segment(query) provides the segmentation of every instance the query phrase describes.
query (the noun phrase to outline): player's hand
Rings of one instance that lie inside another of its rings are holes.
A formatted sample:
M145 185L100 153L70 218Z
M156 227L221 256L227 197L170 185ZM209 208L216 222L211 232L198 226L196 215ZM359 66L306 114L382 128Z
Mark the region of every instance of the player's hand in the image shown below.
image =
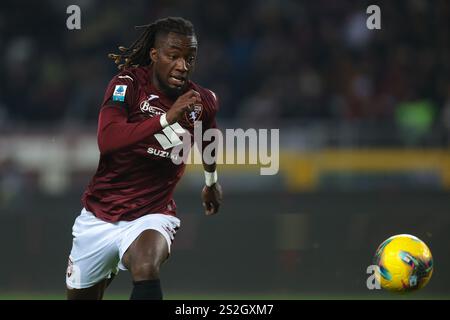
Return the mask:
M178 97L178 98L167 112L166 115L166 119L169 124L172 124L180 120L183 115L186 111L192 111L195 104L200 103L201 99L200 94L196 91L191 89L182 95Z
M205 214L208 216L213 215L217 213L222 202L222 190L221 186L217 183L216 183L211 186L212 187L205 186L202 191L202 197L203 205L205 209Z

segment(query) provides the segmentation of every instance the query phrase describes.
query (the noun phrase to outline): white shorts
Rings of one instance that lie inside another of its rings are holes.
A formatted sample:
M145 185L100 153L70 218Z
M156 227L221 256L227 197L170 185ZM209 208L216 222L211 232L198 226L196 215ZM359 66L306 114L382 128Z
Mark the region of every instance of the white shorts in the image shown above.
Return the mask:
M145 230L151 229L159 231L165 238L168 244L169 251L177 229L180 227L180 221L177 217L161 214L149 214L132 221L121 221L113 223L106 222L96 217L90 212L83 208L80 215L76 219L72 229L73 243L66 274L66 283L68 287L78 289L91 287L106 278L110 278L112 274L117 274L119 270L127 270L122 262L122 258L127 249L138 236Z

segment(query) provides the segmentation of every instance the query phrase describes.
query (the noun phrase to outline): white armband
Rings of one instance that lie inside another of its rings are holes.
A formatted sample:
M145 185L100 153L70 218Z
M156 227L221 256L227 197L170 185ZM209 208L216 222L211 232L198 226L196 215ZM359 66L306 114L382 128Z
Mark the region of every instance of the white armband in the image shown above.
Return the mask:
M216 183L218 179L217 170L213 171L215 172L210 172L204 171L205 175L205 182L206 186L210 187L211 186Z
M169 122L168 124L166 117L166 114L163 114L160 118L160 123L163 129L164 128L166 127L169 126Z

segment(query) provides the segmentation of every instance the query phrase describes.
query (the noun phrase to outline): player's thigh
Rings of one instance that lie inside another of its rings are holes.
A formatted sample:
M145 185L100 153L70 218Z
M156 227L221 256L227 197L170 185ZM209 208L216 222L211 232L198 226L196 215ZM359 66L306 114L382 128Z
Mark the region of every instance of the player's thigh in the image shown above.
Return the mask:
M66 291L66 295L68 300L101 300L103 297L104 292L107 286L108 280L111 280L109 279L104 279L92 287L80 289L69 288L69 286Z
M72 248L69 257L66 278L66 283L68 288L78 289L103 288L99 283L103 283L105 279L109 279L118 272L119 253L119 249L116 243L116 239L120 234L120 229L111 224L101 221L89 213L83 212L76 220L73 229L73 239ZM92 289L91 292L97 289Z
M169 257L169 246L167 240L158 230L148 229L141 232L139 236L134 240L124 254L122 260L125 267L129 270L134 278L141 270L144 266L148 268L157 268ZM133 279L136 281L141 279Z
M152 267L158 267L167 259L170 254L170 249L177 231L180 227L181 221L176 217L160 214L150 214L141 217L125 225L120 243L120 259L119 268L123 270L129 270L132 274L136 273L136 269Z
M102 300L105 290L111 283L115 276L113 273L110 278L102 280L98 283L91 287L82 289L78 289L67 287L66 290L66 294L67 300Z

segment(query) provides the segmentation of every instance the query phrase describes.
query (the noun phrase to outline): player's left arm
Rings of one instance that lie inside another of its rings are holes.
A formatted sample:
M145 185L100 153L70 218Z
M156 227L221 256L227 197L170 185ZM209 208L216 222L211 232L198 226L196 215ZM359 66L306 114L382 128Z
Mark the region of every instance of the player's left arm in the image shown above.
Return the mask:
M217 180L217 176L216 163L212 164L206 164L203 160L203 165L205 172L205 185L202 191L202 199L203 205L205 209L205 213L207 216L216 214L217 213L222 202L222 188Z
M223 195L222 194L222 188L218 181L217 167L216 162L216 155L215 153L213 161L205 161L203 150L210 144L203 141L201 153L205 177L205 185L202 191L202 202L205 209L205 214L208 216L213 215L217 213L222 202ZM217 128L215 117L218 107L218 102L215 94L211 91L212 96L208 97L212 107L210 111L209 119L207 119L208 125L205 129L213 128Z

